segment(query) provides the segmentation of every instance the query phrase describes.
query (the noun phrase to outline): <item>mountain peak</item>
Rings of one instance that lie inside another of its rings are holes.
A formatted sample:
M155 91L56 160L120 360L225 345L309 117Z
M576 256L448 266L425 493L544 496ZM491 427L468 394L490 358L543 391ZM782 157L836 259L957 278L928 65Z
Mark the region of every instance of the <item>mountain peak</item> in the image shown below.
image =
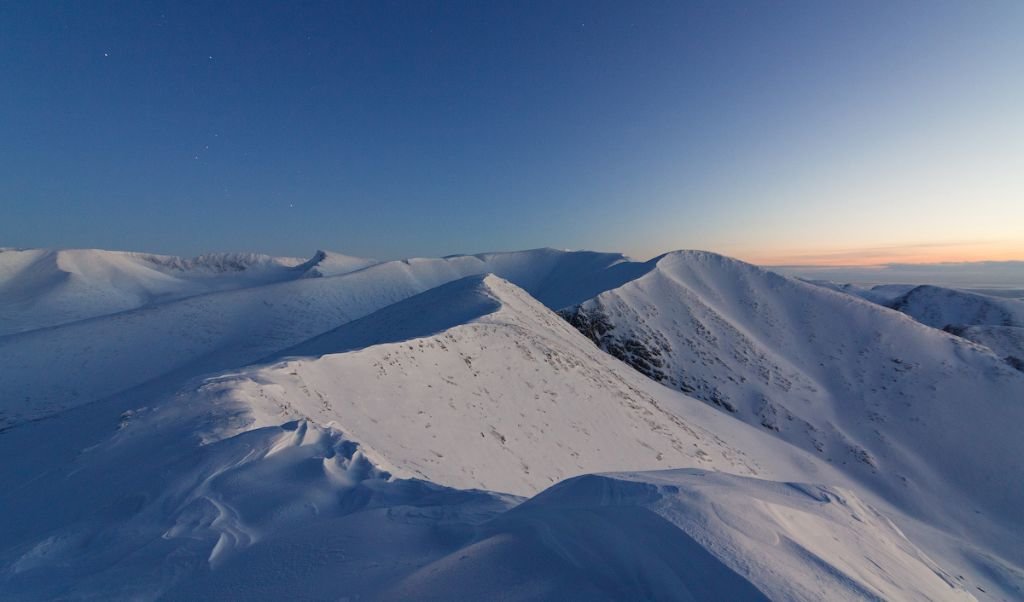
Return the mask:
M282 352L277 356L309 356L339 353L383 343L399 341L433 334L498 311L514 286L493 274L480 274L466 277L428 290L334 329Z

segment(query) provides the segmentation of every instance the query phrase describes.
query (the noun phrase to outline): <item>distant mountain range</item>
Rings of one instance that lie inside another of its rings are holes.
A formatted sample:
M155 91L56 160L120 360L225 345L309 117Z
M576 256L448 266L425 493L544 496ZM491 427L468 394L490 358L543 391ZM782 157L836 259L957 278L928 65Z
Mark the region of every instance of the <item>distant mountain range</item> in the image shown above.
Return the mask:
M678 250L641 263L616 253L540 250L380 262L321 251L308 260L247 254L206 255L194 259L105 251L0 250L0 481L0 599L395 599L621 600L1024 599L1024 359L1024 301L910 282L879 287L797 279L708 252Z

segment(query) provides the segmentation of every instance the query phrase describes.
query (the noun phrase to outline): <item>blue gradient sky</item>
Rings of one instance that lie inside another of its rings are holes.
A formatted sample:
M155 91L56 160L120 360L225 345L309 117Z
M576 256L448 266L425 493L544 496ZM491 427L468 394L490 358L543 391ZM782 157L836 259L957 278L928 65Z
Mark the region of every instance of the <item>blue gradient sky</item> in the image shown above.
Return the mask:
M695 3L407 2L313 3L213 2L191 7L175 2L4 2L0 11L0 245L130 249L181 254L233 249L306 256L318 247L383 258L547 246L621 250L641 258L674 248L705 248L764 263L873 263L877 262L1024 258L1024 2L707 2Z

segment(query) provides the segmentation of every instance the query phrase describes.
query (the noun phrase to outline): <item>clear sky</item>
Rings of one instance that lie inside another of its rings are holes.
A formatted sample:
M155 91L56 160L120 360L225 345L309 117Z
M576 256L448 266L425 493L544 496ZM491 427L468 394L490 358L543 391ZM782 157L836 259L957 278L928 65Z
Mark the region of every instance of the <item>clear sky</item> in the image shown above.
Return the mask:
M303 256L319 248L382 258L552 246L624 251L641 259L675 248L704 248L763 263L847 264L935 260L1024 259L1024 1L664 2L204 2L54 2L0 1L0 246L95 247L186 254L234 249Z

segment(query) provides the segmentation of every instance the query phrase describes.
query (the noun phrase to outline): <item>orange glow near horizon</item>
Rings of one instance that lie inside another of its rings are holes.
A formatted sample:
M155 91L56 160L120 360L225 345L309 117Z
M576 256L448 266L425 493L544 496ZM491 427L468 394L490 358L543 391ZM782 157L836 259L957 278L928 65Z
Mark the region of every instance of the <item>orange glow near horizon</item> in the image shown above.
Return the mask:
M1024 242L1008 243L981 243L894 245L882 247L843 249L824 249L816 251L805 249L786 249L775 252L736 252L736 257L754 264L768 266L870 267L891 264L926 264L1024 260Z

